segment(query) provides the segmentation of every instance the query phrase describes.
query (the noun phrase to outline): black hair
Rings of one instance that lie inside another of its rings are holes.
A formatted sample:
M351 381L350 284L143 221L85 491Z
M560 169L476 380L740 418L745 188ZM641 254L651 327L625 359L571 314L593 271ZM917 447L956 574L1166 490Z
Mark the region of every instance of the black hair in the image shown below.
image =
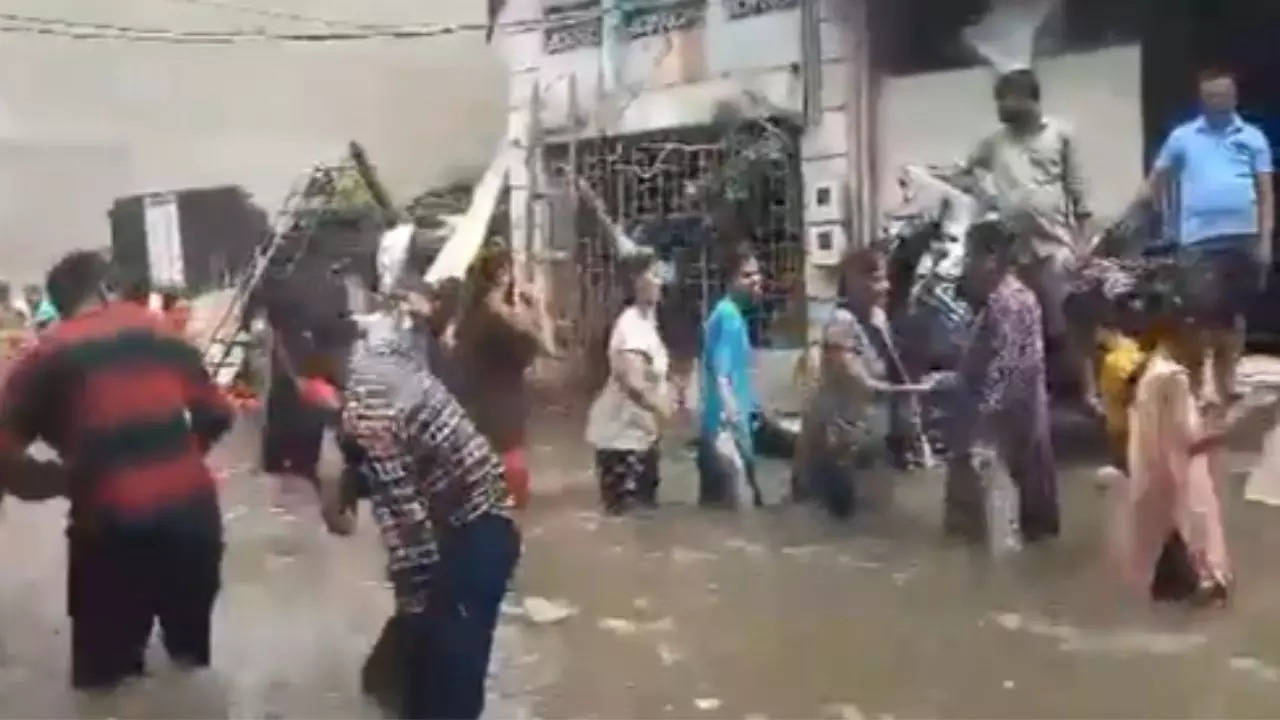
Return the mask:
M464 284L461 279L454 277L447 277L438 282L434 289L434 293L437 300L443 303L452 303L456 305L460 300L464 289Z
M747 263L756 258L756 252L753 244L747 241L740 241L731 244L724 252L723 266L725 277L729 282L733 282Z
M967 251L970 255L983 258L990 257L1002 262L1008 261L1016 238L1005 222L994 218L987 218L972 225L967 232L966 241L968 245Z
M1197 83L1202 84L1223 79L1228 79L1234 82L1237 80L1235 72L1227 67L1220 65L1210 65L1202 68L1197 74Z
M121 286L121 298L127 301L139 304L147 305L151 291L151 286L149 278L145 274L137 273L124 279Z
M994 96L998 100L1008 95L1013 95L1025 97L1036 102L1041 101L1041 86L1038 77L1033 70L1023 68L1004 73L1000 75L995 84L994 91Z
M632 306L636 301L636 282L660 260L657 255L650 247L638 247L635 252L620 257L618 263L623 278L622 307Z
M654 266L658 261L657 255L651 248L641 247L635 252L623 257L620 263L625 274L629 281L629 285L634 286L635 281Z
M467 272L471 292L476 302L484 298L495 286L504 271L514 271L514 258L510 246L502 239L495 237L488 240Z
M173 289L166 289L161 294L161 306L163 311L167 312L173 309L179 302L182 298L181 293Z
M110 267L106 259L99 253L90 251L77 251L64 256L49 272L46 279L46 287L49 300L60 316L66 317L72 314L89 300L102 291L110 276Z

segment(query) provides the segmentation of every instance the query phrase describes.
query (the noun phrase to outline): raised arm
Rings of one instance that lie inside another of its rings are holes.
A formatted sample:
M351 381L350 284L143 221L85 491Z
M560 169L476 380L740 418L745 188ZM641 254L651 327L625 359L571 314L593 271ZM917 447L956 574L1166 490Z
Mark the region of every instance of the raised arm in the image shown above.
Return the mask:
M995 144L995 136L988 136L979 141L966 158L960 164L944 168L934 168L935 174L943 179L968 193L977 192L980 172L989 172L993 164Z
M1176 173L1182 165L1184 156L1182 137L1178 131L1174 131L1162 147L1149 174L1140 187L1130 207L1131 212L1135 208L1153 205L1165 196Z

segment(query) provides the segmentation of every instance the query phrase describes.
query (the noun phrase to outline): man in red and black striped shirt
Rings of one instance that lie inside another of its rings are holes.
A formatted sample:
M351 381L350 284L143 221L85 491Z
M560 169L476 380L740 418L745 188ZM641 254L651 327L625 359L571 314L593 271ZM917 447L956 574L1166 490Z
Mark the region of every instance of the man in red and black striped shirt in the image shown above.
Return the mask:
M48 274L49 297L62 317L17 364L0 393L0 479L16 495L34 498L65 492L71 499L68 564L68 610L72 623L72 683L78 687L109 687L142 670L143 653L155 619L159 619L169 655L182 664L199 667L210 663L210 615L220 584L222 524L214 478L203 460L207 450L231 426L231 408L206 373L198 351L170 332L155 315L134 304L115 301L108 286L109 264L96 253L81 252L68 255ZM63 464L37 463L24 452L38 438L58 451Z

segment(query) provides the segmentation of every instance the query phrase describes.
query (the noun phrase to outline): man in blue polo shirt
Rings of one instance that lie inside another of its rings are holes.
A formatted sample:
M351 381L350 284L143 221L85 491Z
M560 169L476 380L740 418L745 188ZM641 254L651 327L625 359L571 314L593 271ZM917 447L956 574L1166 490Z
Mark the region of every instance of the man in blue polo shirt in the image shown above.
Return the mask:
M1191 309L1205 325L1206 354L1212 354L1217 399L1225 403L1237 398L1234 382L1236 366L1244 344L1244 310L1260 290L1271 262L1274 213L1272 153L1268 140L1258 128L1243 121L1237 113L1237 89L1234 77L1228 72L1217 70L1200 74L1201 116L1175 129L1169 136L1137 201L1146 203L1163 196L1175 181L1180 195L1179 235L1177 253L1183 284ZM1202 373L1193 370L1193 384L1198 392Z

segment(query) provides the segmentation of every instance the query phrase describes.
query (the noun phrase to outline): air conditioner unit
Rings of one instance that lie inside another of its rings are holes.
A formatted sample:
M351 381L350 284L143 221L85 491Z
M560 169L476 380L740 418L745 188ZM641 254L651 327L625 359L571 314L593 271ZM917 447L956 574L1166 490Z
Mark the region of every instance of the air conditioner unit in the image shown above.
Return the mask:
M839 264L845 252L848 242L847 234L843 225L838 223L810 226L807 230L807 242L806 251L809 264L819 267L832 267Z

